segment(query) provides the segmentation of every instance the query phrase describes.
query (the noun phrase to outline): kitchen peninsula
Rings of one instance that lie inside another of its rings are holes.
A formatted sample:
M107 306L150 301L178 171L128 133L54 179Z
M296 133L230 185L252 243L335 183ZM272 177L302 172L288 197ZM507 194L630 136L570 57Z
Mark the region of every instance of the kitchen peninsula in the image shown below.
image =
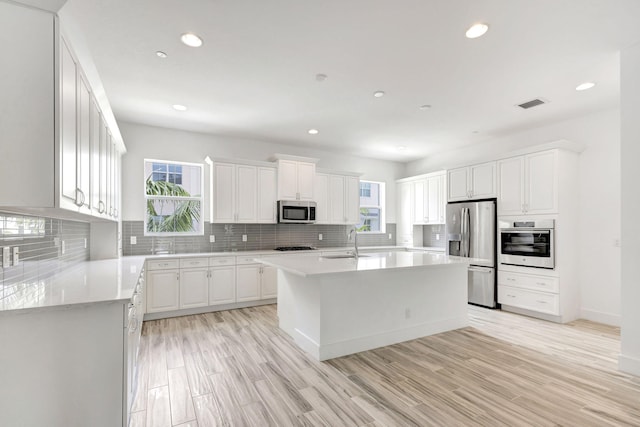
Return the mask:
M297 345L316 359L321 361L467 326L467 269L470 259L423 252L393 252L364 254L357 258L340 256L278 256L258 259L263 263L278 268L278 307L279 327L292 337Z

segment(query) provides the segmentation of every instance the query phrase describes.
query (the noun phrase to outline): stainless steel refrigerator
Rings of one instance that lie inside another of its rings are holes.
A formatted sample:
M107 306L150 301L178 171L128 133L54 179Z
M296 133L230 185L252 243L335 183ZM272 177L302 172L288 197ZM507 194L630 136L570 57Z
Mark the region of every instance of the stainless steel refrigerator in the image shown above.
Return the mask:
M447 254L478 259L469 266L468 283L468 299L470 303L495 309L497 305L496 296L496 200L487 200L486 201L449 203L446 208L446 234L447 238L446 247Z

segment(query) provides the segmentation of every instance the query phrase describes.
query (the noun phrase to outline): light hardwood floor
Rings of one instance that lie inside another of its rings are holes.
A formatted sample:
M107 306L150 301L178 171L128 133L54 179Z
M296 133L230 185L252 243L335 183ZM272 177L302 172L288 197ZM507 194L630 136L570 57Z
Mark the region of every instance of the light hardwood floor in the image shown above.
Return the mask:
M617 372L617 356L619 352L619 329L585 321L561 325L498 311L469 307L470 327L324 362L317 362L304 355L277 326L276 305L266 306L145 322L139 358L138 386L131 422L132 427L153 426L349 426L640 426L640 378Z

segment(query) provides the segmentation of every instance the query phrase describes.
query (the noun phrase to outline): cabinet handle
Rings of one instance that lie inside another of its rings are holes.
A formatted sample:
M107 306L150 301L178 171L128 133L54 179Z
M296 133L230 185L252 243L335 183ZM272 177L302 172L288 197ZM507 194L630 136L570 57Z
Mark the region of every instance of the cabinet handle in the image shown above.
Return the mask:
M543 282L536 282L536 284L542 286L546 286L547 284Z
M507 278L508 281L515 281L515 279L513 278Z
M106 210L106 206L104 202L103 201L99 201L98 206L98 211L100 214L104 214Z
M547 301L540 300L536 300L537 303L546 304L547 304Z
M75 197L74 204L78 206L79 207L83 206L85 199L85 198L84 194L80 188L76 188L75 192Z
M513 295L507 294L507 297L514 298L515 298L515 295Z

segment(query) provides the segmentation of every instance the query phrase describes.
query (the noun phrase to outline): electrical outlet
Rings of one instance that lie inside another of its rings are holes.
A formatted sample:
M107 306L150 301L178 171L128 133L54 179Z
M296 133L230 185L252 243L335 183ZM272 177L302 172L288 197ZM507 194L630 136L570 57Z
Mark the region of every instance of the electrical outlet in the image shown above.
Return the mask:
M616 247L620 247L621 245L620 239L619 238L615 238L613 242L613 246Z
M210 235L209 238L210 243L215 243L215 235Z
M245 234L242 235L242 240L243 242L247 242L247 235Z
M62 241L61 242L61 254L63 254L64 255L66 251L66 245L64 240Z
M15 266L19 265L19 247L15 246L17 247L13 247L13 266Z
M388 236L389 239L392 239L392 233L389 233Z
M84 238L84 249L87 249L87 238Z
M440 234L436 234L435 237L437 242L438 241L440 240Z
M3 247L2 250L2 265L5 269L6 268L10 266L10 247Z
M323 240L323 235L324 234L320 233L318 235L318 240L321 241Z
M137 243L137 236L130 236L130 244L132 245L136 245Z
M406 308L405 311L405 319L410 319L411 317L411 310L408 308Z

